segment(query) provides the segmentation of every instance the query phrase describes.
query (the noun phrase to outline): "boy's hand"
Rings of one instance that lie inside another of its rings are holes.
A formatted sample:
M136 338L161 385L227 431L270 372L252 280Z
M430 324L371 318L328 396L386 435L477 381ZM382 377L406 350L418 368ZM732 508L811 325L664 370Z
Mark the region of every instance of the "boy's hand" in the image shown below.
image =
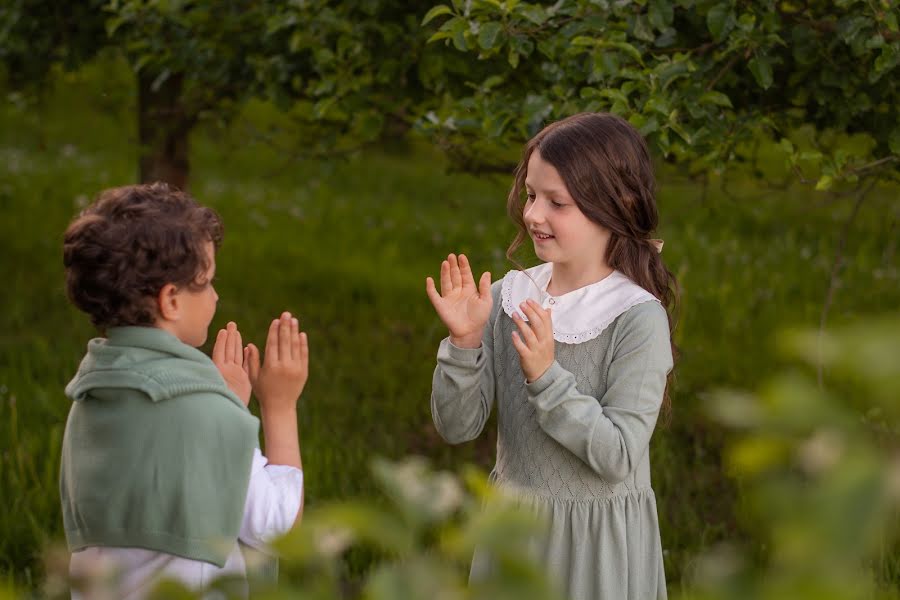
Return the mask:
M542 309L540 305L531 299L520 305L522 311L529 320L525 321L515 312L512 318L519 331L512 333L512 342L520 357L521 367L528 383L533 382L546 372L553 362L555 353L551 314L549 309Z
M426 277L426 292L440 318L449 329L451 343L458 347L475 348L480 346L484 327L489 318L492 305L490 272L482 273L477 289L474 281L473 274L466 256L461 254L458 259L451 253L446 260L442 262L440 280L440 294L436 289L432 277Z
M241 400L245 406L249 404L251 393L251 384L249 376L249 360L250 348L243 348L241 335L234 322L229 322L225 329L219 330L213 349L212 360L222 375L227 385Z
M266 343L264 361L260 367L258 350L253 346L249 345L249 375L252 386L263 411L279 411L285 409L293 410L308 378L308 342L306 333L300 332L298 320L285 311L279 319L274 319L270 326Z

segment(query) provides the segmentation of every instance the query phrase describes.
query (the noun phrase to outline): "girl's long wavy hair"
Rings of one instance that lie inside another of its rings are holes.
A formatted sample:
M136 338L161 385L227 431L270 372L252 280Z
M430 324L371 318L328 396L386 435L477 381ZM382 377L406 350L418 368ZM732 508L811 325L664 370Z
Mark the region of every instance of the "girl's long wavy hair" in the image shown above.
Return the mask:
M515 264L514 253L529 237L524 218L524 186L529 159L536 150L542 159L556 168L577 206L588 218L611 232L605 258L608 265L624 274L656 297L666 309L671 335L674 331L679 293L679 288L675 277L665 266L653 240L658 221L653 168L646 142L637 130L621 117L605 113L580 113L549 125L543 129L526 144L508 198L506 209L519 231L507 251L507 257ZM668 418L671 405L669 394L670 374L663 400L663 414ZM677 348L672 341L673 358L677 356Z

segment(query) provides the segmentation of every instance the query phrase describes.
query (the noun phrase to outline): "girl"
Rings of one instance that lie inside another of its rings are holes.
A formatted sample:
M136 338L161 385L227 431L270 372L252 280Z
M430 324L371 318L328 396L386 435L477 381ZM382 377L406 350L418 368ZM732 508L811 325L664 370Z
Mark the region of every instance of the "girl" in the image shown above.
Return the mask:
M491 478L548 516L549 531L542 543L544 561L552 579L573 599L631 599L666 598L666 589L655 497L650 482L648 445L661 408L667 401L667 378L674 364L668 310L675 302L676 282L659 257L662 242L651 238L658 221L651 161L644 140L629 123L614 115L583 113L547 126L526 145L508 199L508 212L520 231L507 252L509 258L528 236L542 264L527 270L512 271L492 286L489 273L482 274L477 290L467 257L451 255L441 265L440 294L430 276L426 282L427 294L450 334L439 346L431 399L433 420L442 437L452 444L471 440L480 433L496 401L499 410L497 458ZM487 557L476 553L472 567L473 579L489 567Z

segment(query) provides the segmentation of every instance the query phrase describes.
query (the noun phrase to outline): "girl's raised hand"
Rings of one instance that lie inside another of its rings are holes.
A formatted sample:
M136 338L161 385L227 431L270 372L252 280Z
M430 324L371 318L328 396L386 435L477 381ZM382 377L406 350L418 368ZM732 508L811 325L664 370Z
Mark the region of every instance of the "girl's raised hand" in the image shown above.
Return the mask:
M519 331L512 333L512 342L520 357L521 367L528 383L532 382L541 377L552 364L554 360L555 352L551 314L549 309L545 310L537 303L530 299L520 305L522 311L529 320L525 321L515 312L512 318Z
M248 357L249 349L242 346L241 335L234 322L229 322L225 329L219 330L213 347L212 358L213 362L222 375L228 387L238 396L245 406L249 404L251 393L251 384L249 374L250 367Z
M453 253L441 264L440 293L436 290L434 281L430 276L426 280L426 291L439 317L447 327L450 333L450 341L457 347L476 348L480 345L484 327L489 317L492 306L491 287L491 277L489 272L482 273L477 289L467 257L461 254L458 259Z

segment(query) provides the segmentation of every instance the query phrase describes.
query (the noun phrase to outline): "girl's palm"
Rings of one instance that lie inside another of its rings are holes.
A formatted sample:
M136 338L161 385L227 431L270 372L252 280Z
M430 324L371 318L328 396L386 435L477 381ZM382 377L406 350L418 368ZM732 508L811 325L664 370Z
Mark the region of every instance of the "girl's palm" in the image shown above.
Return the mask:
M456 256L452 254L442 263L440 281L441 289L439 294L431 277L426 279L426 291L438 315L447 327L454 341L463 341L470 345L477 345L480 341L484 326L489 317L492 305L490 273L484 273L481 277L477 288L475 284L472 271L465 255Z

